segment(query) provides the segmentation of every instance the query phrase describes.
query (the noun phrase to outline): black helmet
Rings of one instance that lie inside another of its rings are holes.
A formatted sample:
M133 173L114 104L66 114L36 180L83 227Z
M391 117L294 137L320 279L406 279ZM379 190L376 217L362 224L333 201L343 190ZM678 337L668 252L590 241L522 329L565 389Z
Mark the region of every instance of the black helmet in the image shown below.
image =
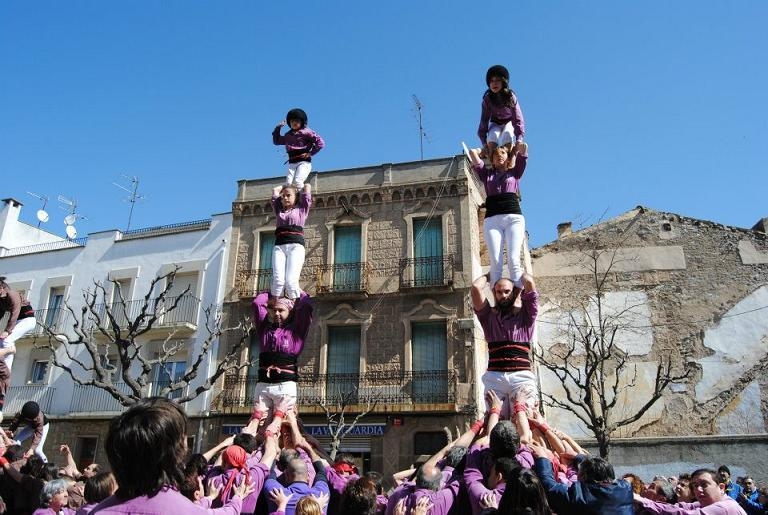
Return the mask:
M492 65L488 70L486 74L486 83L489 87L491 78L496 77L500 77L504 83L505 87L509 84L509 73L506 67L502 65Z
M290 125L291 120L298 120L301 124L302 128L306 126L308 120L305 111L299 108L294 108L289 111L286 116L286 122Z
M34 401L28 401L22 406L21 413L22 417L29 420L36 418L40 412L40 408L38 404Z

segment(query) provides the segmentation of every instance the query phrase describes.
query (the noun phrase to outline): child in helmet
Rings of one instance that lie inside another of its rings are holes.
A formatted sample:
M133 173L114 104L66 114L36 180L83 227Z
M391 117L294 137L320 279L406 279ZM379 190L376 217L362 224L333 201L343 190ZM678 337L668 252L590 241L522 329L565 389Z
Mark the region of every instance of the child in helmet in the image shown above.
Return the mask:
M32 436L33 438L30 448L26 451L24 456L29 459L34 453L47 462L47 458L43 451L49 428L49 422L47 418L40 408L39 404L34 401L28 401L23 405L21 410L10 425L9 430L11 434L17 430L20 426L23 426L13 438L16 440L16 444L21 445L22 442Z
M489 68L486 74L486 81L488 88L483 96L482 102L480 123L478 129L478 134L482 146L486 148L489 158L497 146L507 146L508 151L512 151L513 144L522 142L525 133L524 120L516 95L509 87L509 73L506 67L499 65L494 65Z
M284 145L288 154L288 171L286 179L286 185L292 185L300 190L311 171L311 157L320 151L324 146L324 141L317 133L307 127L307 115L302 109L294 108L287 113L286 119L278 124L273 131L273 144L278 145ZM290 129L285 135L281 135L281 128L288 123Z

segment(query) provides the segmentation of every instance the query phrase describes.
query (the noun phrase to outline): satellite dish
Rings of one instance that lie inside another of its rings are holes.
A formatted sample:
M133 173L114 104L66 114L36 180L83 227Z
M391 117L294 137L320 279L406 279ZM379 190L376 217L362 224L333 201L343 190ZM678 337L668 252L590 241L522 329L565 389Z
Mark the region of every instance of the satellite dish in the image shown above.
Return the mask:
M70 214L64 217L64 221L65 225L70 226L72 226L76 221L76 215L72 214Z
M68 238L73 239L77 237L77 232L76 228L72 225L67 225L66 228L66 233L68 237Z
M45 223L49 220L49 214L43 209L41 209L37 211L37 218L40 222Z

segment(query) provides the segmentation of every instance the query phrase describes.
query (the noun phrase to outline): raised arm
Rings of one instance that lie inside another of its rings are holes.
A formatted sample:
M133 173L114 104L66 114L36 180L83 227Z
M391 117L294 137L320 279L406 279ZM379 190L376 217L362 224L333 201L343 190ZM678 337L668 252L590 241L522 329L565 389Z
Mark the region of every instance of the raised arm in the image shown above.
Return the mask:
M475 167L484 167L484 162L480 157L478 149L469 149L469 157L471 164Z
M273 144L277 145L281 145L285 144L285 137L281 135L281 131L282 127L286 125L286 121L283 120L275 127L272 133L273 139Z
M207 451L202 454L208 462L221 451L227 447L233 444L234 437L230 436L212 448Z
M473 307L476 312L481 311L488 303L484 291L484 289L488 283L488 275L484 275L479 277L473 281L471 289L471 295Z

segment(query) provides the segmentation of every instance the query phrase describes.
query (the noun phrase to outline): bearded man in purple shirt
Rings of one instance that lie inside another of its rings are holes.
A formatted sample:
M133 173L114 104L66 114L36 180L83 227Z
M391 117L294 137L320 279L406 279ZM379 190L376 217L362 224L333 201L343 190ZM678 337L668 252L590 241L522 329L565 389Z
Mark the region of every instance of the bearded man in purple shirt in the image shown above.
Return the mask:
M491 307L484 290L489 281L486 275L473 281L471 292L473 307L483 330L488 347L489 359L487 370L482 378L486 396L491 389L504 401L501 415L502 419L509 418L510 406L518 397L519 392L524 394L524 402L530 406L536 405L538 394L535 376L532 370L530 358L530 344L538 311L538 296L532 276L523 273L522 279L523 289L515 287L511 280L504 278L499 279L492 287L495 306Z

